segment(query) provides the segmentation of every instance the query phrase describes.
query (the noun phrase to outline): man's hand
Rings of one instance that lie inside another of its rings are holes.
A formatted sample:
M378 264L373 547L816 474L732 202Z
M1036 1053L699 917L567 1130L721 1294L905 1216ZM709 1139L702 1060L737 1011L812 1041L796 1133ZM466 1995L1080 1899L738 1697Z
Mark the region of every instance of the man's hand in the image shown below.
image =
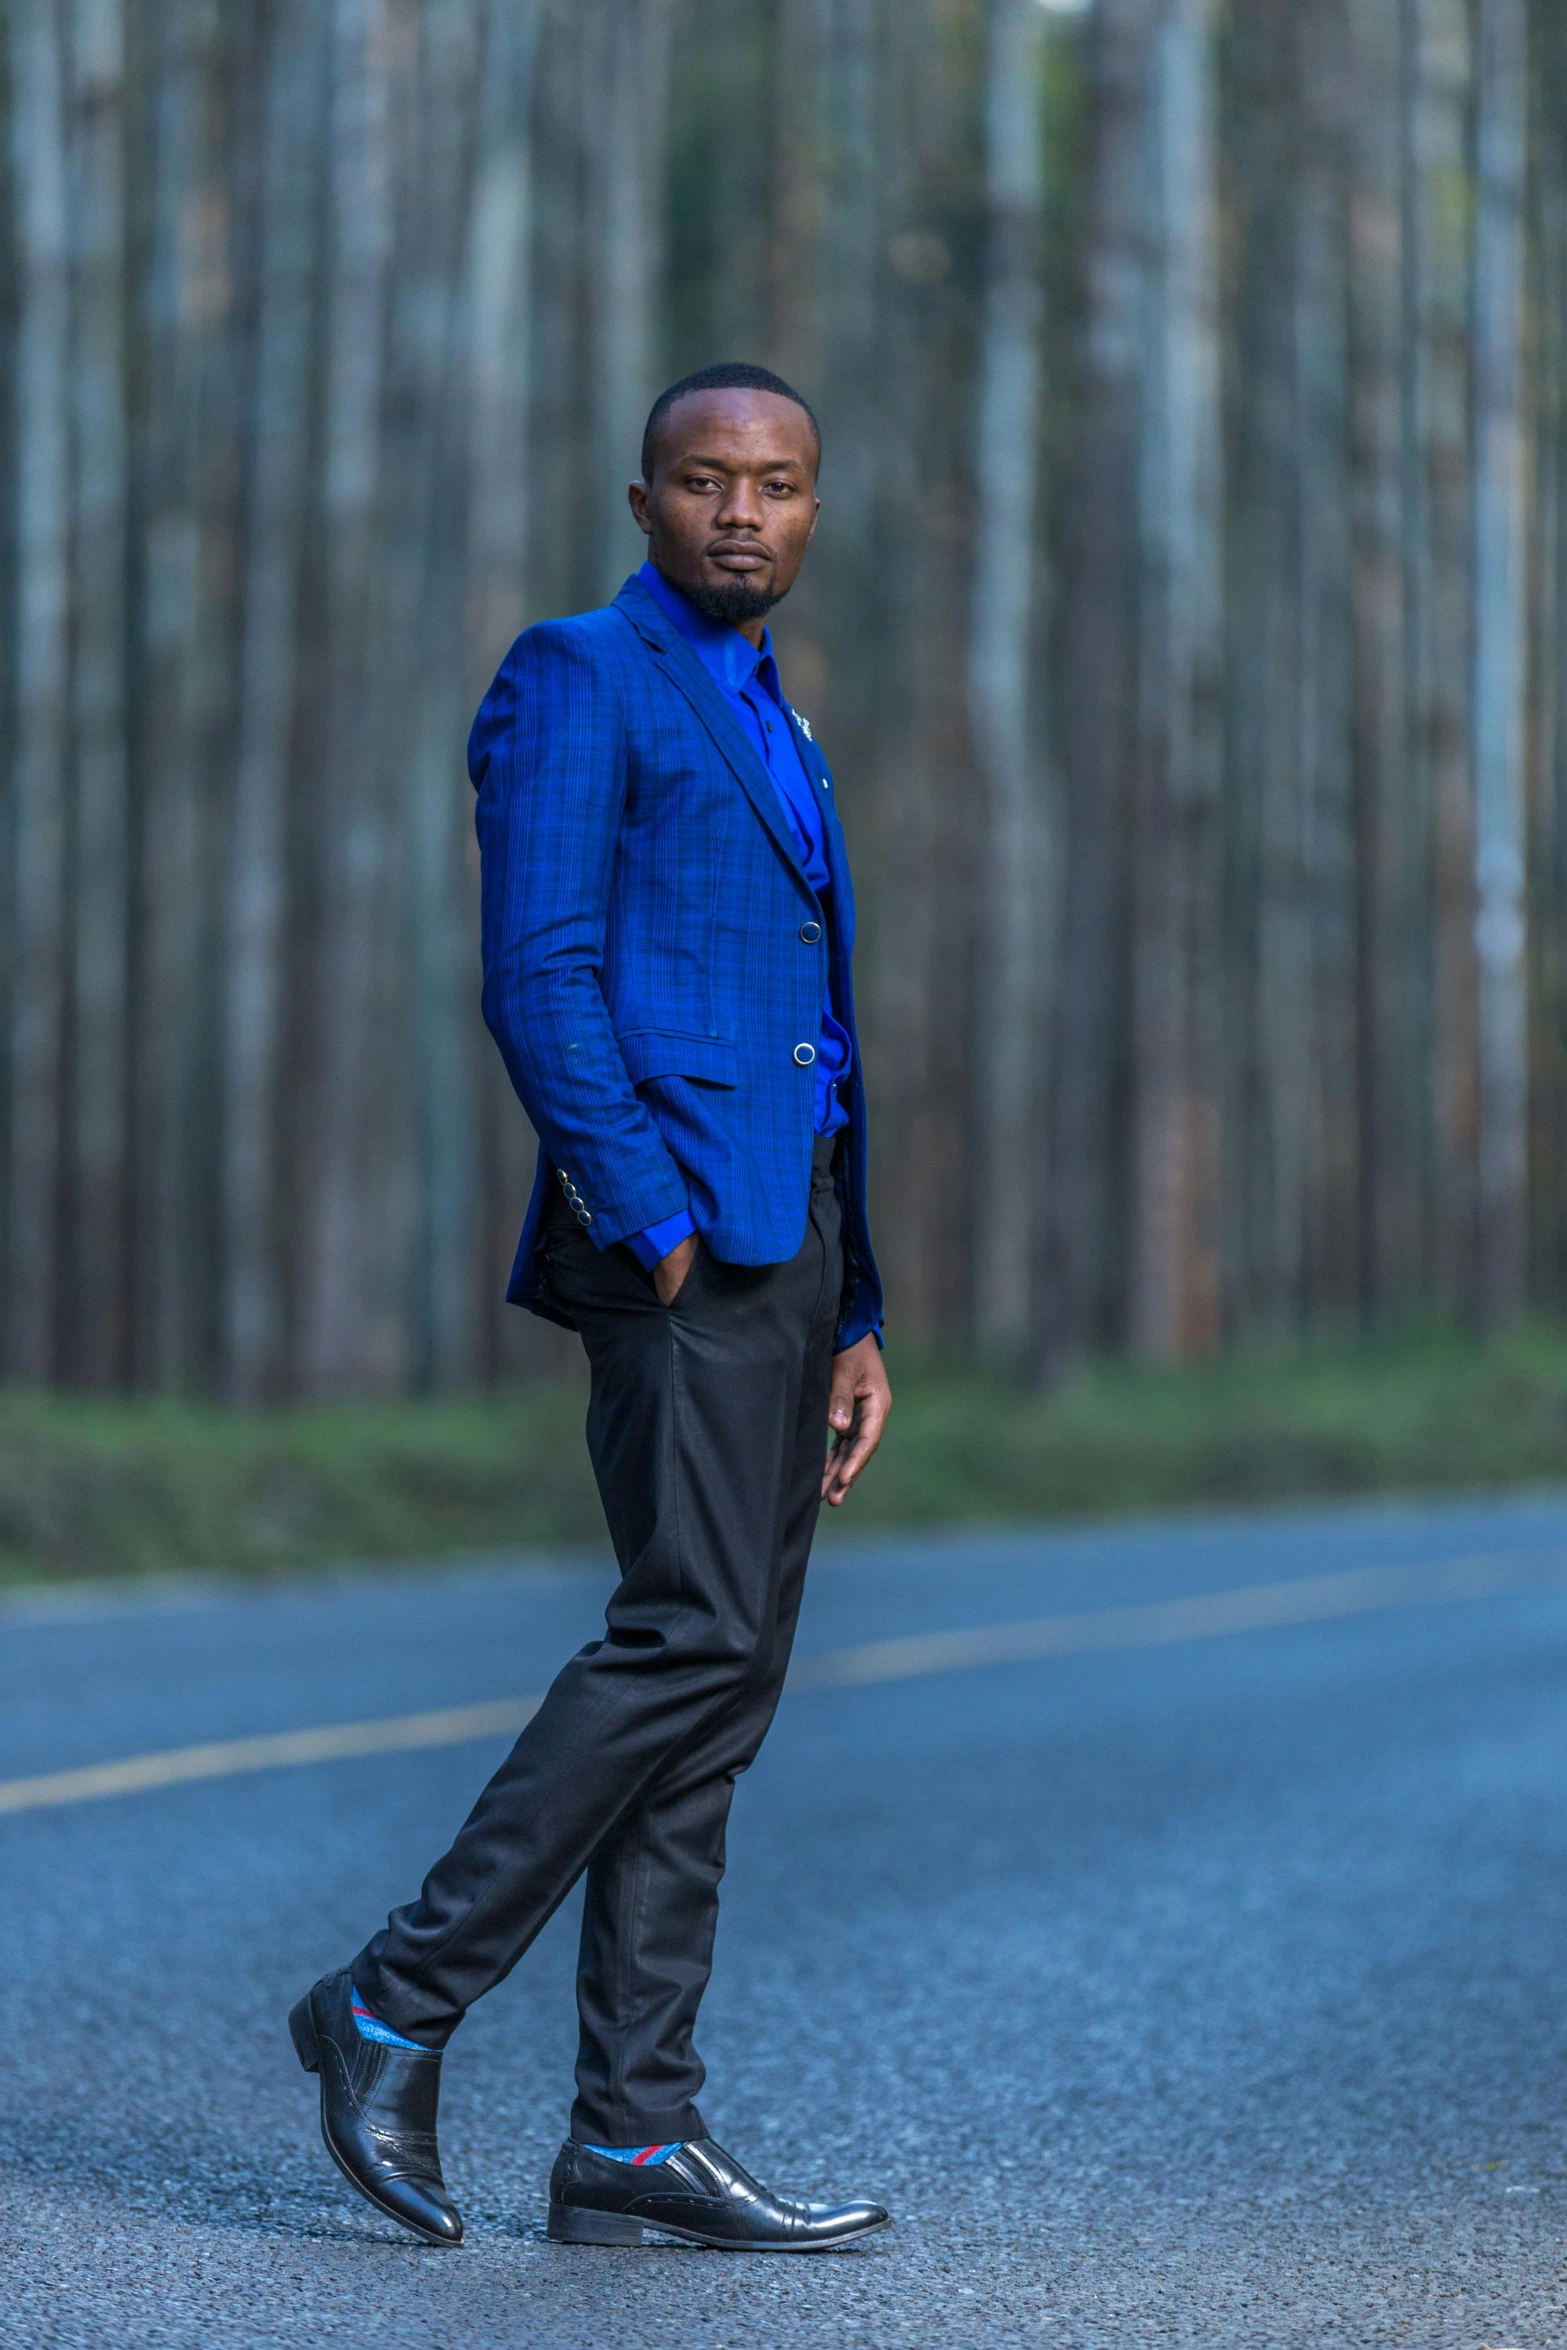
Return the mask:
M697 1236L691 1233L654 1267L653 1278L659 1301L667 1307L674 1302L688 1274L696 1252Z
M822 1497L835 1509L846 1499L850 1488L879 1445L891 1404L890 1387L876 1338L868 1336L835 1357L832 1373L829 1419L833 1442L822 1484Z

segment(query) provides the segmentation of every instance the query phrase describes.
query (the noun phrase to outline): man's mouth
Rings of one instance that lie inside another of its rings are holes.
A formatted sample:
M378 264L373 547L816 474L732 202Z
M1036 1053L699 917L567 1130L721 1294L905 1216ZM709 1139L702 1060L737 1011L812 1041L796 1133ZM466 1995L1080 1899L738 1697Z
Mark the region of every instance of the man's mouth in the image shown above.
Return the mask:
M720 546L710 550L709 559L725 570L737 573L748 573L770 565L772 558L766 551L752 546Z

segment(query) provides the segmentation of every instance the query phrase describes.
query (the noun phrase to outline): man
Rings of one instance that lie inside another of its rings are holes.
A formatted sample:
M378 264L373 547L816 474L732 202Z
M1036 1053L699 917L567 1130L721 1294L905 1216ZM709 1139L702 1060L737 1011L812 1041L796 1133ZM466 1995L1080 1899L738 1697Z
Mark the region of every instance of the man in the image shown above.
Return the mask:
M592 1366L587 1438L622 1578L606 1610L606 1636L570 1660L415 1901L294 2008L289 2023L302 2064L321 2075L322 2136L342 2171L378 2208L430 2242L457 2244L463 2228L442 2179L435 2133L441 2050L471 2003L507 1974L584 1871L576 2103L550 2185L549 2235L576 2244L642 2244L647 2229L732 2248L809 2251L845 2244L888 2222L879 2204L809 2204L767 2192L709 2140L694 2101L706 2077L691 2036L709 1971L732 1786L759 1750L783 1685L818 1506L841 1504L877 1445L891 1400L880 1356L881 1294L865 1219L865 1120L851 988L853 900L829 774L807 726L783 701L764 616L793 584L817 519L818 426L800 395L768 371L735 364L684 378L654 404L630 501L650 556L608 609L530 629L512 648L478 714L468 749L482 852L484 1013L542 1146L509 1298L580 1332Z

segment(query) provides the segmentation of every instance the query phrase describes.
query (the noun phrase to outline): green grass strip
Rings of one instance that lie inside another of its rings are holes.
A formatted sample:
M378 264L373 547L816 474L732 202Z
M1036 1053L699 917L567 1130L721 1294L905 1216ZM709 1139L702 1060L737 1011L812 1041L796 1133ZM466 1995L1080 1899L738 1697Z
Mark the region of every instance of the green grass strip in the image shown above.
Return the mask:
M1207 1367L1170 1371L1098 1364L1045 1395L1002 1378L891 1359L897 1406L883 1453L838 1521L843 1527L1066 1517L1384 1491L1503 1486L1567 1478L1567 1333L1531 1325L1486 1342L1457 1336L1237 1354ZM107 1399L0 1389L0 1579L91 1578L213 1568L263 1575L355 1559L429 1558L464 1551L601 1539L604 1532L582 1441L583 1393L579 1387L540 1385L475 1398L300 1406L244 1414L182 1401Z

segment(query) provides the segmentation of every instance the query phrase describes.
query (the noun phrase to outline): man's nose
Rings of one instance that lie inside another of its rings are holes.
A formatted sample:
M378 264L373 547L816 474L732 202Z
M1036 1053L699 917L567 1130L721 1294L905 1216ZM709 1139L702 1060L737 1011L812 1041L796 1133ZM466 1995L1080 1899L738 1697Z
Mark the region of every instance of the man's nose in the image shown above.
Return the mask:
M758 485L743 478L731 480L717 517L720 526L761 531L765 518L765 512Z

